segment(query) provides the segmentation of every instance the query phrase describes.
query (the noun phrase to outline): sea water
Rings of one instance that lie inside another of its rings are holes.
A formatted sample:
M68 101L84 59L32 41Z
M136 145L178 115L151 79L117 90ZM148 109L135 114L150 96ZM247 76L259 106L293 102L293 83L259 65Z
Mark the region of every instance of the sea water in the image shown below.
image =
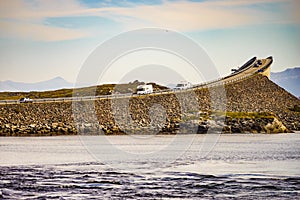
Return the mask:
M257 199L300 199L300 132L285 134L229 134L208 136L204 135L181 135L173 136L167 135L145 136L70 136L45 137L0 137L0 199L156 199L230 199L234 198Z

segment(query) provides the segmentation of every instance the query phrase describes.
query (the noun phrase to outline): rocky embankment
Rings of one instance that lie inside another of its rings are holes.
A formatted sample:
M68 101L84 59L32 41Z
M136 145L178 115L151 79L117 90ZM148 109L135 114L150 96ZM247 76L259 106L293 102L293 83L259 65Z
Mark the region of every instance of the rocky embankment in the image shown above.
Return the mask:
M234 112L271 112L290 130L300 130L300 112L294 111L291 108L300 106L300 99L294 96L268 79L267 77L259 75L254 76L241 82L237 82L226 86L227 100L227 110Z
M222 95L217 103L224 104L223 110L217 107L212 106L212 99L217 100L219 99L211 97L217 93L220 88L204 88L188 92L138 96L129 98L113 99L104 99L93 101L61 102L24 104L14 104L0 105L0 136L30 136L80 134L150 134L164 133L166 134L183 133L205 133L208 131L221 131L224 133L273 133L286 132L294 130L300 130L300 122L299 124L300 113L291 110L292 107L296 105L300 106L300 100L290 94L272 82L267 78L260 75L256 75L248 79L230 84L225 86L226 98ZM226 115L225 109L230 112Z

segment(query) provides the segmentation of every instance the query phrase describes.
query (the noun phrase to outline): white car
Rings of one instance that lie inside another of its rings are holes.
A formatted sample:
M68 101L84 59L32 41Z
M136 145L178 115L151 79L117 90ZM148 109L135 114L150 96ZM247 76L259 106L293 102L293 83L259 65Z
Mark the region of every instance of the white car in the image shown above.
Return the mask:
M31 103L34 101L32 99L28 98L24 97L26 98L23 98L19 99L19 102L22 103Z
M192 84L189 82L182 82L178 84L177 84L175 88L173 89L178 90L187 89L192 87Z

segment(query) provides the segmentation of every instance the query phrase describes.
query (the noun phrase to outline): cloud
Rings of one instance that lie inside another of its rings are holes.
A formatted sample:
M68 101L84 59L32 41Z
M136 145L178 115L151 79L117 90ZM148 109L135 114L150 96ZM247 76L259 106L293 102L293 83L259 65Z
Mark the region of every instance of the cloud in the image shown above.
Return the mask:
M55 27L51 27L43 25L38 24L22 23L12 22L8 22L0 21L0 28L1 26L0 36L6 38L20 38L33 40L44 41L56 41L69 40L81 38L86 37L90 34L89 33L82 31L78 30L70 29Z
M42 41L54 41L71 40L90 36L91 34L85 30L81 30L59 27L51 25L44 25L44 20L48 18L55 17L72 16L76 15L81 11L86 9L76 1L74 0L65 1L61 0L52 1L50 0L34 0L30 1L16 0L10 1L0 1L0 36L7 38L18 38Z
M223 1L207 1L201 2L179 1L171 2L167 1L160 5L142 5L131 7L123 7L99 9L99 15L103 15L103 13L115 20L136 28L142 24L149 26L165 27L181 31L190 31L212 29L228 28L240 26L245 26L257 24L282 23L299 23L293 19L295 18L288 7L288 5L292 6L295 1L289 0L256 0L252 1L240 0L225 0ZM278 8L277 12L267 10L261 8L276 5Z
M300 6L300 1L296 1L292 2L293 3L287 5L288 8L286 9L290 10L291 22L291 23L300 24L300 14L299 10Z
M168 28L180 31L191 31L228 28L243 26L248 26L260 24L300 24L299 12L293 10L294 5L299 1L295 0L255 0L251 1L243 0L217 0L215 1L192 2L190 1L165 1L161 4L149 5L135 5L129 4L128 6L116 7L106 7L102 8L86 9L77 13L81 15L98 16L109 18L115 21L127 29L147 27L157 27ZM277 8L274 12L273 8Z
M251 24L257 20L257 16L237 10L226 9L210 5L209 3L187 2L167 2L162 5L148 5L126 8L113 8L107 11L109 17L120 22L124 21L130 28L135 28L141 24L148 26L163 27L181 31L190 31L208 29L232 27L247 24Z
M296 0L255 0L251 1L243 0L221 0L197 2L185 1L164 1L160 4L148 5L129 3L122 7L111 4L110 6L89 8L75 0L70 0L66 1L62 0L33 0L29 1L19 0L11 1L0 1L0 5L1 35L19 37L51 41L80 38L89 36L93 33L87 33L87 30L83 31L56 27L52 24L47 26L43 24L44 20L49 18L91 16L98 16L110 19L125 30L136 28L151 27L156 27L167 28L185 32L192 31L212 29L229 28L241 26L249 26L257 24L283 23L296 24L300 24L299 12L295 9L295 5L300 3ZM265 7L270 8L275 5L277 9L276 12L271 9L262 9Z
M76 15L81 12L82 12L87 8L82 5L76 0L54 0L56 1L50 0L33 0L29 1L23 0L13 0L9 1L0 1L0 18L5 19L14 19L24 21L35 20L39 21L50 17L59 17Z

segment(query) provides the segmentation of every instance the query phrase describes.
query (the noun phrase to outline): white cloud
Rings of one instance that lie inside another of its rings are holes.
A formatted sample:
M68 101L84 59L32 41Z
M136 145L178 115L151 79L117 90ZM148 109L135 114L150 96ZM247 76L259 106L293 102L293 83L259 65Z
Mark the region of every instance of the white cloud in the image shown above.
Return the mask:
M215 1L193 2L183 1L165 2L161 5L141 5L133 7L124 7L105 9L99 9L100 16L105 11L107 16L119 21L126 21L130 28L136 28L142 24L149 26L165 27L181 31L189 31L210 29L229 28L239 26L244 26L256 24L283 23L297 23L297 21L293 20L293 14L287 6L292 6L295 1L289 0L256 0L252 1L238 0L226 0L222 1ZM276 4L281 8L280 12L272 12L261 9L257 9L250 5L260 5L271 4ZM128 17L130 20L131 23L128 23Z
M62 0L34 0L30 1L16 0L11 1L0 1L0 9L1 29L2 35L9 35L15 37L23 37L48 41L70 39L74 39L91 35L82 31L43 25L43 21L48 18L55 17L90 16L99 16L111 19L113 20L124 29L128 30L133 28L154 27L168 28L180 31L191 31L211 29L228 28L240 26L247 26L255 24L284 23L294 23L299 24L299 13L295 8L298 1L294 0L255 0L251 1L243 0L223 0L198 2L182 1L165 1L161 4L157 5L132 5L125 7L110 7L90 8L86 7L75 0L70 0L66 1ZM280 8L279 12L272 12L261 9L257 9L250 5L265 5L268 4L277 4Z
M71 16L79 13L86 9L83 5L79 4L77 0L54 0L56 1L50 0L34 0L30 1L22 0L12 0L10 1L0 1L0 18L13 19L24 21L29 20L41 20L50 17L56 17Z
M184 31L188 31L208 29L229 27L238 26L246 24L251 24L257 20L257 16L237 10L229 10L216 7L206 3L188 2L178 2L172 3L168 2L161 5L152 5L142 6L127 8L114 8L108 11L113 19L121 21L125 20L129 17L132 23L127 24L131 28L137 26L142 23L148 26L152 26L170 28L175 30Z
M1 29L0 36L5 38L10 37L17 38L21 38L33 40L44 41L54 41L69 40L76 39L88 36L90 34L88 33L83 31L63 28L55 27L50 27L43 25L36 24L22 23L12 23L0 21L0 25Z
M41 0L26 1L18 0L14 0L10 1L0 1L0 36L7 38L19 38L42 41L56 41L78 39L78 38L87 37L91 34L86 31L52 26L49 25L47 26L43 24L43 20L50 17L54 17L71 16L75 13L78 13L78 10L82 10L85 8L75 1L67 1L59 0L61 1Z

